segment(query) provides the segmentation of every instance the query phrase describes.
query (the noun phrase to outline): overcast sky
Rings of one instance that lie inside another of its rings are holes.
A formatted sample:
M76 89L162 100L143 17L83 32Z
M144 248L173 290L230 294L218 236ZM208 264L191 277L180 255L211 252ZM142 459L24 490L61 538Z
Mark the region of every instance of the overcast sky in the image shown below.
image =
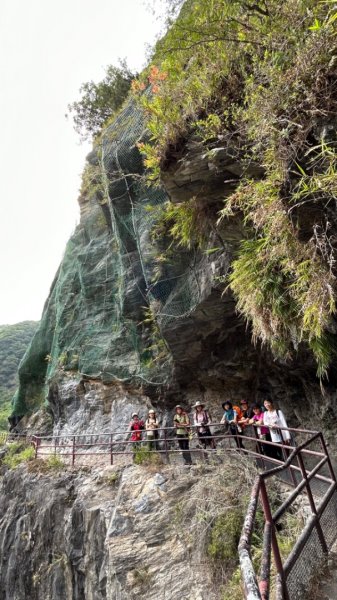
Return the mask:
M144 65L146 44L152 44L160 24L146 8L142 0L16 0L0 0L0 76L1 80L0 101L0 214L0 324L14 323L24 320L38 320L68 239L79 218L77 199L84 159L91 147L79 143L77 134L73 130L71 121L64 119L68 103L78 99L78 91L81 84L92 79L98 81L104 77L104 67L108 64L117 64L119 57L126 58L130 67L138 70ZM161 0L156 0L157 9L161 4Z

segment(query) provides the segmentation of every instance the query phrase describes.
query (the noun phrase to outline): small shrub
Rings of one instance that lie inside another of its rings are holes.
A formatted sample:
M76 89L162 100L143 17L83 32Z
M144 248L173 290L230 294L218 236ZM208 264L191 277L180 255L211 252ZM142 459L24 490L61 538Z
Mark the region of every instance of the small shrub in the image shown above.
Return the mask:
M237 548L241 533L243 518L242 510L239 508L231 508L215 519L211 532L207 552L210 557L215 560L226 561L232 561L237 559Z
M225 592L222 600L241 600L244 596L240 568L238 567L233 573L230 580L226 584Z
M8 432L6 431L0 431L0 446L5 444L7 440L8 434Z
M113 472L103 477L103 482L108 485L113 487L114 486L119 482L121 473L117 471L113 471Z
M299 537L305 525L305 520L303 515L302 515L298 511L294 512L287 512L284 516L281 522L281 528L277 535L278 543L280 552L283 560L286 560L293 548L295 543Z
M49 470L53 470L57 471L63 469L65 465L61 458L56 454L49 456L46 462L46 464Z
M17 453L25 447L23 442L17 441L16 441L8 444L7 449L7 454L12 456L13 455Z
M199 203L195 197L178 204L169 201L157 211L157 219L152 230L152 240L161 239L166 236L170 237L174 245L189 249L193 247L203 247L207 240L209 233L209 222L203 205Z
M134 456L134 463L138 465L147 466L157 466L161 464L161 460L160 455L144 446L136 450Z
M145 568L135 569L132 574L133 576L133 581L135 586L143 587L148 586L151 580L152 576L149 572L148 567L143 567Z
M14 442L8 447L8 451L6 455L1 462L11 469L14 469L22 463L27 462L35 458L35 449L31 446L25 447L25 445L19 442Z

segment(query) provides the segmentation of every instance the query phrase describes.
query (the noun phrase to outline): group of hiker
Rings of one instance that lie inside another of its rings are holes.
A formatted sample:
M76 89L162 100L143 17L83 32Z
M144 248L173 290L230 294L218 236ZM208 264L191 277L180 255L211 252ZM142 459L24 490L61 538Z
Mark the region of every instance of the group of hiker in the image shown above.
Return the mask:
M240 450L244 450L244 430L249 426L255 425L257 434L257 451L261 454L278 459L283 459L282 447L270 445L268 441L280 444L291 444L291 434L287 428L286 420L282 411L276 408L271 400L265 399L262 404L255 403L250 406L244 398L238 406L227 400L221 404L224 412L220 423L224 425L227 433L233 436L237 446ZM192 460L189 446L192 430L196 431L199 443L204 450L216 450L216 441L210 427L212 420L208 410L203 402L197 401L193 407L193 414L191 420L188 414L180 404L176 405L173 420L175 435L185 464L192 465ZM128 429L133 450L137 451L144 442L143 434L149 450L159 450L159 432L160 424L154 409L149 409L147 418L144 420L139 417L138 413L134 412Z

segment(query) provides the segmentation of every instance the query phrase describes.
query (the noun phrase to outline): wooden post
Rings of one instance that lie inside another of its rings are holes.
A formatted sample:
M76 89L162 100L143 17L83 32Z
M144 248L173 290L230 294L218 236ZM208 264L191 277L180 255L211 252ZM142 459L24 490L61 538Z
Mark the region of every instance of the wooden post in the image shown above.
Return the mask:
M113 434L111 434L110 437L110 464L113 465Z

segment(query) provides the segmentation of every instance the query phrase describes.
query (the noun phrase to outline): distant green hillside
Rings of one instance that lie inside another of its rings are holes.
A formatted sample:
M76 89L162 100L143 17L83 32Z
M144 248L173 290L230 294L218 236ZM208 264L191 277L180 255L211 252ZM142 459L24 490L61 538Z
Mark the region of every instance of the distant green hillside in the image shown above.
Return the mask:
M10 412L10 404L13 393L17 384L17 370L20 362L36 330L38 323L33 321L26 321L12 325L1 325L0 328L0 429L7 429L7 418Z

